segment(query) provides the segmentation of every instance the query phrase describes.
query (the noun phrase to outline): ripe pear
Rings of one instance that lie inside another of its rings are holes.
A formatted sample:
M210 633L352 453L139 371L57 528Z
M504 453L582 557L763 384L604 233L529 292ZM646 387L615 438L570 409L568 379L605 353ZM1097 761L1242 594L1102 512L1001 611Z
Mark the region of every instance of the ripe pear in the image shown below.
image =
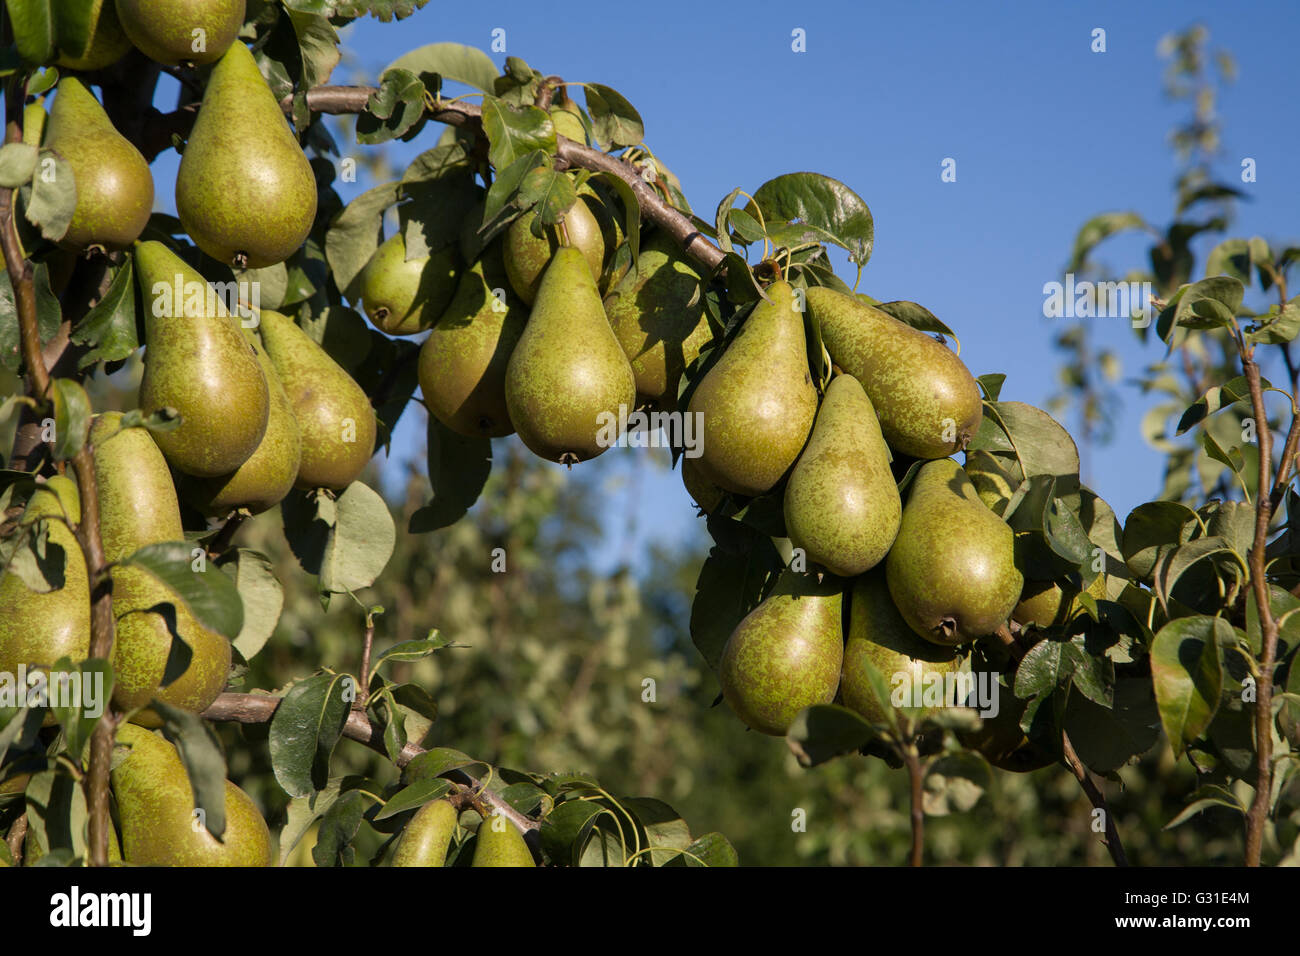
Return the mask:
M1064 625L1083 609L1078 600L1081 589L1071 584L1064 587L1055 581L1026 581L1020 599L1010 617L1019 624L1026 625L1033 623L1043 627ZM1087 588L1087 592L1097 600L1106 599L1106 576L1100 573Z
M725 699L737 716L751 728L773 736L785 735L795 716L808 706L832 702L838 688L843 660L842 584L829 578L819 583L815 577L784 570L772 592L740 622L727 641L717 670Z
M145 305L145 358L139 396L141 409L147 414L168 406L181 413L181 425L173 431L157 433L156 440L169 461L181 472L203 478L229 474L246 462L264 438L270 407L268 386L255 351L241 331L241 325L203 278L160 241L141 242L135 249L136 274Z
M886 556L897 535L902 512L901 500L890 467L890 456L869 398L854 377L840 373L829 383L811 435L792 472L784 496L784 515L791 544L804 549L809 560L840 576L853 577L877 565Z
M535 210L525 214L511 224L505 235L504 262L509 282L521 299L528 304L533 304L538 294L543 275L561 244L559 230L553 226L543 226L544 239L533 235L531 227L539 212ZM564 216L564 226L567 233L567 244L580 251L596 283L601 280L606 249L600 223L583 198L579 198Z
M421 390L430 413L450 429L464 435L506 436L514 431L506 402L505 383L509 360L529 318L529 311L509 288L501 261L500 245L493 245L461 276L456 294L421 348L418 371Z
M531 314L509 360L504 388L510 419L526 446L541 458L570 464L596 457L614 443L621 407L630 413L635 405L635 381L631 368L608 323L595 282L581 251L571 245L558 248L542 279Z
M670 411L675 408L679 381L685 368L698 357L703 347L712 339L703 292L703 281L697 270L688 262L671 236L659 231L641 247L636 266L616 284L604 301L611 325L632 366L640 399Z
M977 430L982 417L982 401L977 384L960 358L937 340L857 298L825 287L807 289L807 309L820 324L823 342L833 362L860 381L874 405L887 443L897 452L923 459L943 458L965 447Z
M80 521L80 500L75 482L70 477L56 476L36 487L19 520L19 527L30 525L41 519L46 519L48 554L55 545L63 551L63 586L47 592L32 591L13 571L0 571L0 673L15 674L21 663L49 668L65 655L75 662L86 659L89 649L90 627L90 597L86 563L73 529Z
M681 473L684 486L691 497L705 513L712 513L721 503L726 492L711 482L700 473L697 458L683 456L681 463Z
M59 153L71 166L76 188L76 204L74 214L63 239L66 244L79 248L95 245L108 249L121 249L136 240L146 225L153 208L154 186L149 166L136 148L116 131L100 103L78 79L66 76L60 81L45 133L45 145Z
M240 42L234 42L213 68L193 130L184 150L176 178L176 210L183 226L198 246L212 258L236 268L263 268L283 261L303 244L313 224L318 203L314 174L273 93L264 80L250 51Z
M928 681L962 670L964 662L955 649L940 647L919 638L900 615L889 593L883 570L876 569L856 579L852 592L849 615L849 635L845 648L840 692L845 705L873 723L889 723L892 700L879 701L865 670L868 663L879 672L891 694L898 688L909 686L922 695ZM945 700L943 705L956 706L962 701Z
M255 514L268 510L280 502L294 486L301 462L302 444L294 409L269 357L255 331L245 328L244 333L255 352L269 389L269 410L266 430L256 450L235 472L225 476L194 481L190 497L205 514L220 515L237 508L245 508Z
M131 719L153 727L162 722L147 706L152 697L194 713L204 710L226 686L231 660L231 645L225 637L201 625L176 593L144 569L133 565L113 567L113 611L116 623L116 635L111 662L115 672L114 705L125 711L138 711ZM120 429L121 413L106 413L97 417L90 431L101 510L101 538L107 562L118 562L150 544L179 540L184 537L177 498L164 457L148 431L142 428ZM168 663L174 649L171 625L190 652L187 666L180 674L168 673Z
M477 840L471 866L476 867L536 867L531 852L519 830L506 818L494 815L481 823L477 832Z
M167 65L211 63L220 58L236 39L244 20L245 0L116 0L117 13L122 28L133 44L152 60Z
M689 403L688 414L703 414L703 453L699 460L701 474L723 489L745 495L760 495L773 487L795 461L810 433L818 401L809 369L802 313L797 311L792 286L780 280L766 289L769 301L760 301L719 359L698 384Z
M163 737L142 728L124 724L117 729L117 744L125 745L110 774L121 823L123 856L126 863L141 866L271 866L271 843L269 830L257 807L244 791L228 780L225 786L226 826L220 841L211 835L195 813L195 798L186 770L175 747Z
M365 312L377 328L391 335L410 335L425 331L434 325L448 305L456 289L457 252L455 246L448 245L428 256L407 260L403 234L399 232L381 244L363 269L360 279L360 290Z
M887 558L886 567L889 590L901 614L917 634L939 645L956 645L990 634L1007 621L1021 594L1023 579L1015 564L1013 532L1009 526L982 503L967 476L953 459L941 459L924 464L914 477L896 541Z
M277 312L262 310L260 326L262 341L293 408L301 439L301 460L295 484L301 488L344 488L358 477L373 454L377 431L376 415L367 396L352 378L291 319Z
M131 49L131 44L122 27L113 0L56 0L50 5L58 35L58 55L56 62L59 66L78 71L96 71L117 62Z
M397 867L440 867L444 865L448 848L457 825L458 813L447 799L438 799L425 804L414 815L406 825L393 852L391 865Z

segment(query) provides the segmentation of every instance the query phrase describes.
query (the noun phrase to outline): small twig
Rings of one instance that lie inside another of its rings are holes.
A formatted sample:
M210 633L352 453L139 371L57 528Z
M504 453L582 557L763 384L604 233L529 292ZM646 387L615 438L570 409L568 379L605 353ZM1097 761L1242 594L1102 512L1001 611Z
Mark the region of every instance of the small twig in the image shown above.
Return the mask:
M7 839L7 844L14 861L15 866L21 865L23 857L23 846L28 827L27 813L22 813L14 823L10 829Z
M923 862L924 826L923 790L923 770L915 742L908 744L904 749L903 754L910 781L910 807L912 840L909 865L913 867L921 867Z
M364 712L367 705L369 696L369 682L370 664L375 631L374 621L371 613L367 611L359 679L362 683L361 691L353 705L353 709Z

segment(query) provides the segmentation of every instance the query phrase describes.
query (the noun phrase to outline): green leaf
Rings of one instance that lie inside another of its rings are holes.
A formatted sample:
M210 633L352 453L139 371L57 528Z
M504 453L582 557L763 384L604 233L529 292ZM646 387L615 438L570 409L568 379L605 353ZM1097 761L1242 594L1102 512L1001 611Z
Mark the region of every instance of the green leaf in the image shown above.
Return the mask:
M411 662L424 659L439 649L449 646L450 642L439 636L421 640L410 640L401 642L387 649L376 657L372 664L370 678L377 673L382 664L388 662Z
M1122 678L1115 681L1111 707L1105 707L1081 694L1072 692L1069 697L1064 718L1064 727L1079 757L1087 767L1099 774L1108 774L1117 770L1133 758L1146 753L1159 740L1161 721L1150 680L1142 678Z
M325 789L314 791L309 796L292 798L289 802L285 824L279 834L279 865L283 866L294 848L315 822L323 816L338 798L343 777L331 779Z
M710 867L734 867L739 865L739 858L732 845L722 833L712 832L698 838L687 847L685 853L666 864L693 867L704 865Z
M21 142L14 142L0 146L0 187L15 188L27 182L31 179L37 163L38 151L37 147Z
M1119 232L1130 230L1139 230L1145 228L1145 220L1135 212L1121 211L1105 213L1094 217L1085 223L1077 233L1069 265L1066 271L1076 273L1082 272L1086 266L1090 252L1104 239Z
M1170 830L1186 822L1208 807L1221 806L1231 809L1244 816L1247 811L1228 787L1214 784L1208 784L1199 788L1192 796L1190 801L1163 829Z
M312 851L312 858L318 867L348 866L353 863L355 852L351 845L361 824L365 810L362 793L358 790L350 790L341 794L331 805L322 817L315 846Z
M410 515L409 528L410 533L424 533L450 526L463 517L478 499L486 483L492 467L492 448L490 438L461 435L448 429L432 414L428 418L427 471L432 489L432 500Z
M950 328L936 317L928 310L914 302L906 301L877 303L877 308L910 327L924 332L937 333L955 342L957 347L953 350L960 355L960 341Z
M202 552L183 540L153 544L140 549L119 563L144 568L180 599L201 625L233 640L242 630L244 615L242 600L233 582L217 568L211 567Z
M572 181L567 175L547 167L539 167L529 171L520 183L518 201L523 209L537 207L541 224L554 225L574 206L578 197Z
M737 551L729 551L718 544L712 548L700 571L690 617L690 631L692 640L710 667L716 672L723 648L735 627L760 601L770 576L782 566L781 558L770 540L752 529L747 528L742 532L747 543Z
M1155 570L1154 589L1163 606L1167 608L1178 580L1193 566L1209 558L1222 554L1232 556L1240 570L1240 578L1245 578L1248 572L1244 562L1234 551L1230 542L1221 536L1213 535L1192 540L1165 553ZM1224 562L1215 562L1216 568L1224 566Z
M90 739L111 698L114 682L113 669L106 660L91 659L75 662L65 656L57 662L52 670L52 680L54 675L78 675L80 694L75 696L68 694L61 706L50 706L55 718L63 728L68 753L79 757ZM99 713L90 716L91 711L98 709Z
M769 226L776 222L793 223L805 226L816 241L838 245L849 252L849 261L861 267L870 259L874 238L874 226L872 216L866 203L843 183L817 173L799 172L779 176L763 184L754 194L754 199Z
M644 125L640 115L630 102L614 89L600 84L584 84L587 109L591 117L595 139L603 145L615 147L633 146L644 138Z
M524 177L534 168L547 164L548 156L543 150L536 150L521 157L503 170L498 169L497 174L486 196L481 225L477 231L478 252L511 222L519 211L518 192Z
M844 707L828 704L809 707L800 712L791 724L787 734L787 743L802 766L809 767L818 765L840 755L857 751L877 737L876 729L858 714Z
M433 748L412 759L404 770L402 777L404 783L410 783L421 780L439 777L451 771L471 767L482 767L486 769L488 765L452 748Z
M71 332L71 342L90 348L78 361L78 369L83 370L100 361L116 361L127 358L139 348L136 321L136 301L132 259L128 258L115 274L105 295L80 321Z
M451 783L445 779L430 778L421 780L404 788L389 798L385 804L374 816L375 821L386 819L403 812L415 809L443 796L451 790Z
M54 409L55 437L52 449L53 458L63 461L73 458L85 444L92 414L89 399L81 385L73 379L57 378L51 381L51 397Z
M1300 332L1300 296L1288 301L1281 310L1275 305L1257 320L1258 327L1246 333L1245 338L1247 342L1269 345L1281 345L1293 341Z
M71 165L58 154L46 147L39 151L38 173L33 178L25 212L27 220L38 227L44 239L56 242L62 239L74 215L77 198L74 176Z
M272 560L262 553L246 549L238 549L223 556L218 563L224 572L233 579L244 608L244 621L239 633L233 640L233 645L245 661L251 660L264 646L276 628L284 603L283 589L274 574Z
M1244 292L1243 284L1235 278L1221 276L1204 279L1183 288L1181 296L1174 307L1173 324L1190 328L1212 328L1229 325L1240 309Z
M1221 410L1240 402L1250 402L1250 395L1247 381L1244 375L1235 377L1222 386L1214 386L1209 389L1183 413L1175 433L1181 435L1188 429ZM1262 387L1267 389L1272 385L1265 380L1261 380Z
M562 865L576 865L593 827L595 818L607 811L599 802L590 800L569 800L557 805L554 810L543 819L539 832L539 838L543 851L552 861Z
M56 35L55 21L52 0L6 0L14 41L23 60L33 64L46 64L54 58Z
M621 802L623 807L633 815L645 833L645 845L658 849L644 855L655 865L662 865L675 855L671 850L680 850L689 846L692 840L688 825L678 812L664 802L650 798L623 798Z
M1156 567L1166 552L1189 540L1195 528L1199 526L1196 513L1190 508L1178 502L1168 501L1152 501L1138 506L1127 518L1123 530L1122 550L1125 562L1136 578L1148 582L1152 581Z
M447 80L459 82L490 94L499 70L485 52L475 47L449 42L441 42L419 47L405 54L390 64L384 71L403 70L416 74L436 74Z
M496 170L504 170L520 159L538 150L553 155L556 145L554 129L548 113L534 106L514 107L495 97L484 97L482 108L482 118L484 129L489 141L489 161Z
M964 812L971 809L991 784L991 771L986 761L979 754L967 751L942 756L929 765L924 776L922 804L925 814L933 816L942 816L954 812Z
M1208 727L1219 705L1223 674L1218 644L1219 637L1231 638L1231 627L1225 620L1203 616L1189 616L1172 621L1157 633L1150 652L1152 678L1162 723L1177 758Z
M226 829L225 805L227 768L218 738L211 726L198 715L172 706L154 699L150 706L164 719L163 734L177 747L194 795L194 809L201 811L205 828L219 840Z
M359 298L355 282L380 243L384 211L398 200L400 183L388 183L368 190L350 202L333 220L326 235L325 255L337 287L349 300L356 302Z
M1005 374L998 373L979 376L976 380L984 394L986 402L996 403L1006 378Z
M1057 687L1065 683L1074 671L1075 659L1063 650L1066 645L1059 641L1045 639L1037 643L1026 653L1017 667L1013 692L1016 697L1025 700L1049 693Z
M54 769L33 774L25 790L29 840L33 840L49 855L61 850L67 851L74 856L84 858L87 854L86 829L88 817L83 789L64 769Z
M975 436L969 446L970 450L986 450L996 455L1003 467L1018 480L1038 475L1053 475L1072 480L1076 487L1079 470L1078 450L1070 434L1044 410L1021 402L985 402L985 415ZM1064 494L1072 492L1071 488L1058 486L1058 492Z
M426 88L417 75L409 70L391 68L382 75L380 86L368 99L365 109L357 118L356 135L359 144L372 145L403 137L424 118Z
M379 494L360 481L354 481L336 500L326 493L291 494L282 504L282 518L291 548L305 571L318 575L321 595L353 592L370 586L387 565L396 543L396 529L387 504Z
M308 678L294 685L280 702L272 719L269 732L269 750L275 778L288 795L298 797L323 789L329 780L329 764L334 749L346 723L352 705L345 690L355 686L347 675L325 673Z

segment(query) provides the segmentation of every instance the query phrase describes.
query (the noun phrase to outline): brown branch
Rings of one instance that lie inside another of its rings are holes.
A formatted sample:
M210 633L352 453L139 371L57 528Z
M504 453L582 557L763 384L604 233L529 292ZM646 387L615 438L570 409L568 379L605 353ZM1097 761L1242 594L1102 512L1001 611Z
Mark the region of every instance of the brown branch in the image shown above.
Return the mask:
M360 693L354 702L353 709L364 713L369 697L369 673L375 630L373 618L368 611L363 641L363 647L359 678L363 685Z
M26 813L22 813L13 824L7 837L7 843L15 866L21 865L23 857L23 847L24 839L28 829L28 822Z
M915 743L910 743L904 750L904 757L909 776L910 788L910 808L912 841L909 865L913 867L921 867L923 862L924 826L923 791L923 770Z
M263 695L232 693L224 693L201 715L207 720L248 724L269 723L280 703L280 698ZM540 827L540 823L519 812L500 796L484 788L482 782L461 770L454 770L442 775L451 781L461 794L474 794L489 808L489 812L499 812L526 836ZM351 711L343 731L344 736L361 743L382 754L387 754L383 739L383 730L372 723L363 712ZM403 768L426 750L409 742L399 754L395 764Z

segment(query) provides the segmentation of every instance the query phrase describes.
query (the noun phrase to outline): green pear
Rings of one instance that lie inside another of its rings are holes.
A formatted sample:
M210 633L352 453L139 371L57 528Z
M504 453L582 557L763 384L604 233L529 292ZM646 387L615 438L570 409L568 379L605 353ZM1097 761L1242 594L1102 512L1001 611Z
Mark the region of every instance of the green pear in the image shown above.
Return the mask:
M745 495L759 495L771 489L796 460L807 439L816 413L817 397L809 369L802 313L798 312L792 286L780 280L767 288L767 299L756 306L726 350L698 384L689 402L688 413L703 415L703 453L698 462L704 476L723 489Z
M558 248L544 275L531 314L508 362L505 391L510 419L526 446L541 458L570 464L596 457L616 441L621 408L630 413L635 405L635 381L631 368L608 323L593 276L581 252L571 245Z
M1055 581L1026 581L1020 599L1012 613L1011 619L1022 625L1035 624L1044 627L1063 625L1075 617L1083 608L1079 600L1081 580L1063 586ZM1095 600L1104 600L1107 595L1105 574L1099 574L1086 590Z
M964 448L974 435L982 418L982 402L978 385L958 356L938 341L857 298L825 287L812 287L806 293L807 310L820 324L822 340L833 362L860 381L875 407L886 442L897 452L922 459L940 459Z
M515 220L507 230L504 243L504 261L508 280L523 302L532 305L538 295L543 276L561 244L559 228L551 226L541 227L545 237L539 238L532 233L532 224L540 212L534 210ZM568 244L580 251L595 282L601 281L606 249L600 223L585 200L580 197L566 213L563 222Z
M281 262L302 246L313 224L318 204L314 174L273 93L267 85L247 47L235 41L213 68L193 130L184 150L176 178L176 209L184 229L201 249L217 261L238 268L262 268Z
M343 489L359 476L373 454L377 432L376 415L367 396L351 377L291 319L277 312L264 309L261 313L262 341L293 408L301 439L301 460L296 481L296 487Z
M842 577L854 577L873 567L885 558L897 535L901 517L901 500L890 467L890 456L869 397L854 377L840 373L829 384L809 439L790 476L784 496L784 513L789 540L805 551L807 559Z
M455 296L421 348L418 371L421 390L430 413L450 429L464 435L506 436L514 431L506 402L505 383L509 360L529 318L529 311L508 286L501 263L500 245L492 245L472 267L462 273Z
M141 409L147 414L169 406L180 413L182 423L175 430L158 433L156 440L169 461L180 471L200 478L231 474L248 460L265 436L270 406L268 386L255 351L241 331L241 325L204 278L159 241L140 242L135 251L136 274L145 305L145 358L139 396Z
M202 866L263 867L271 865L271 843L269 830L257 807L244 791L228 780L225 786L225 809L226 825L220 841L209 833L195 806L195 797L185 768L175 747L160 735L126 723L117 729L118 747L110 778L121 821L123 861L136 866Z
M856 579L852 592L849 615L849 634L845 649L840 691L844 705L874 723L890 724L893 700L879 700L868 676L867 665L874 667L883 678L891 695L900 688L911 688L923 694L927 683L963 669L964 661L954 648L940 647L919 638L900 615L889 593L883 570L876 569ZM964 702L946 698L940 706L955 706ZM910 695L905 695L905 701L910 704ZM934 708L926 707L925 714Z
M399 232L381 244L366 265L360 276L360 290L364 310L376 327L391 335L410 335L425 331L434 325L448 305L456 289L457 252L455 245L448 245L427 256L407 260L404 236Z
M77 78L65 77L60 82L45 132L45 146L59 153L71 166L76 188L75 212L62 241L79 248L95 245L108 249L121 249L136 240L146 225L153 209L154 185L149 166L136 148L116 131L104 110L90 91Z
M635 268L623 276L604 301L611 325L632 366L640 399L667 410L675 409L679 381L684 370L713 338L705 305L702 277L683 255L673 237L660 231L642 245Z
M7 570L0 573L0 673L15 674L20 664L50 668L63 656L79 662L88 656L90 632L90 595L86 563L73 529L80 521L80 500L75 482L67 476L56 476L36 487L17 524L24 528L44 518L47 531L47 555L57 546L63 553L62 586L47 592L31 591L17 574Z
M162 722L147 706L152 697L190 712L204 711L226 686L231 662L231 645L225 637L202 626L179 596L145 569L130 564L112 568L113 600L116 634L111 661L115 676L113 699L117 708L134 713L132 720L154 727ZM101 538L107 562L119 562L147 545L184 539L177 497L164 457L148 431L142 428L120 429L121 415L115 412L98 415L90 431L101 516ZM167 666L173 655L173 630L189 651L189 660L179 674Z
M116 0L117 12L122 28L133 44L152 60L167 65L211 63L220 58L236 40L245 17L245 0Z
M476 867L535 867L533 856L519 830L507 819L499 815L494 815L480 823L477 833L477 840L471 866Z
M712 513L721 503L726 492L711 482L701 474L697 458L683 456L681 463L681 473L684 486L691 497L705 513Z
M773 736L784 735L798 713L809 706L832 702L838 688L843 660L842 583L827 578L819 583L815 577L784 570L772 592L740 622L727 641L717 670L724 698L739 718L751 728Z
M923 465L914 476L896 542L885 560L889 589L900 612L917 634L939 645L957 645L992 633L1008 620L1021 594L1023 578L1015 563L1014 536L1010 527L982 503L967 476L953 459L940 459Z
M57 65L73 70L84 71L96 71L117 62L131 49L131 44L122 27L113 0L54 0L49 6L57 33L59 55L56 60Z
M394 850L391 865L397 867L440 867L445 864L447 851L456 829L458 816L457 812L448 799L437 799L423 805L405 826Z
M269 357L254 330L245 329L245 335L255 351L269 390L269 410L266 430L256 450L235 472L225 476L195 480L190 498L206 515L221 515L237 508L246 508L256 515L278 505L294 486L301 462L302 444L294 409Z

